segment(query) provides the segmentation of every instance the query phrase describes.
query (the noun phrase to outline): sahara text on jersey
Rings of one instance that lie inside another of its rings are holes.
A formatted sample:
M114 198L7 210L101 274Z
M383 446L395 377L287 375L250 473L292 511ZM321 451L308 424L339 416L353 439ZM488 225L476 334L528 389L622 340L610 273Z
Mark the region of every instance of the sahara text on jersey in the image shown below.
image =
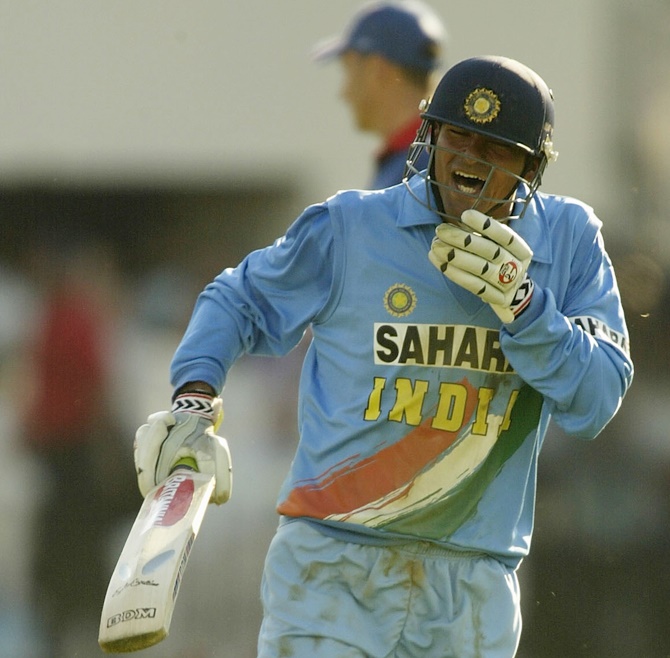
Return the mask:
M374 323L374 353L375 365L410 365L432 367L446 367L489 372L513 374L514 371L504 355L500 346L498 330L475 326L395 323Z

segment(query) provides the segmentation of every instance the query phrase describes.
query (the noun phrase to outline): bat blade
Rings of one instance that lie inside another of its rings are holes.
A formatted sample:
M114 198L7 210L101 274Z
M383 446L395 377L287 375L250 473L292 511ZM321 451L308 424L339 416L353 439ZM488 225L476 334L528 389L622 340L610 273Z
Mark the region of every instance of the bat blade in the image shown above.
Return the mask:
M148 493L138 513L111 577L102 609L98 641L101 648L107 653L125 653L147 648L163 640L168 634L176 599L190 551L198 532L215 484L214 476L179 467L161 484Z

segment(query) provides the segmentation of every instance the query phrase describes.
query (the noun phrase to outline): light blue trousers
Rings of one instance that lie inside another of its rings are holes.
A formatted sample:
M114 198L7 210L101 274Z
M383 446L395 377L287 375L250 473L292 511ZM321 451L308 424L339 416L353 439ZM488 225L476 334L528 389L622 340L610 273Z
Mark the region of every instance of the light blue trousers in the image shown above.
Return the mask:
M425 542L410 543L392 547L378 547L340 541L324 535L307 523L297 521L280 526L269 548L262 585L264 616L259 638L258 658L512 658L517 650L521 629L519 586L515 572L493 558L479 555L455 553Z

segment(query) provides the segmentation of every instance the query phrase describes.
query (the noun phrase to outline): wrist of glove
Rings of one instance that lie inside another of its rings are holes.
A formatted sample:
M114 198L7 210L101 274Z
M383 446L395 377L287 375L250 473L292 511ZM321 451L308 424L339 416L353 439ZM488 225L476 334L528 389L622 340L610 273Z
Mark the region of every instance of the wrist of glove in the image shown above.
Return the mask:
M512 322L529 306L533 294L534 284L527 274L527 269L531 261L533 253L527 243L514 231L504 224L475 210L467 210L461 216L462 226L444 223L437 227L429 255L430 261L449 279L487 302L504 323Z
M217 504L225 503L230 497L232 486L232 472L230 452L226 440L215 433L222 418L222 403L219 397L214 398L206 394L187 392L175 397L171 410L155 413L149 416L146 423L137 430L134 447L134 457L139 489L143 496L170 474L180 460L187 458L195 462L198 471L214 475L216 482L211 501Z

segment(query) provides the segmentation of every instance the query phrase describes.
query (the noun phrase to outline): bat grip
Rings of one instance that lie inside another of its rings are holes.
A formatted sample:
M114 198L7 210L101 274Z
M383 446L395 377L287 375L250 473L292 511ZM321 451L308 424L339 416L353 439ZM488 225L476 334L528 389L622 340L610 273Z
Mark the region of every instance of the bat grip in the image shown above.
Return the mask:
M171 472L175 472L176 470L181 468L194 471L199 471L196 460L191 457L183 457L175 464Z

